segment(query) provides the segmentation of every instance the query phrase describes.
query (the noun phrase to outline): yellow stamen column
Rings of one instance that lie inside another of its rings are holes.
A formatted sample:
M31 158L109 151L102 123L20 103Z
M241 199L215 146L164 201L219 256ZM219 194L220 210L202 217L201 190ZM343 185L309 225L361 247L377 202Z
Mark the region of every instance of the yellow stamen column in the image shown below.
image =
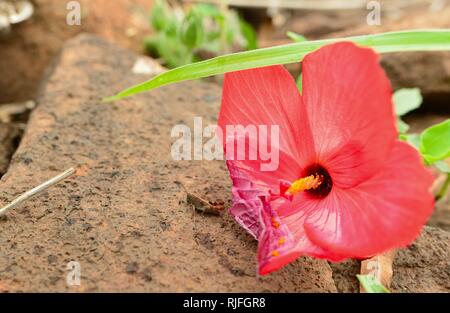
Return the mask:
M286 193L293 195L308 190L315 189L319 187L323 180L323 177L318 175L311 175L306 177L298 179L299 180L294 181Z

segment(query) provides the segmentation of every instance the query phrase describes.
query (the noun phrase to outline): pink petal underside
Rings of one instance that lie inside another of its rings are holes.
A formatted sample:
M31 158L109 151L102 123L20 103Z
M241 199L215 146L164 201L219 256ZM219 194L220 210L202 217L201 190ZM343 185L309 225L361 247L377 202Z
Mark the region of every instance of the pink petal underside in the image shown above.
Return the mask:
M304 228L309 239L314 243L325 249L329 249L337 253L359 258L368 257L381 253L387 250L408 245L414 240L431 214L434 206L434 198L430 191L433 177L423 165L417 151L406 143L396 141L394 146L381 171L370 179L351 189L334 188L317 210L310 212L305 222Z
M227 160L227 164L233 184L232 191L232 197L233 203L230 212L241 226L257 239L259 238L262 229L259 217L263 205L260 196L262 196L266 193L262 190L267 189L261 186L256 186L246 174L238 169L234 164L235 163Z
M227 165L233 184L232 190L233 202L230 212L241 225L251 233L254 237L258 239L261 232L261 224L259 219L263 206L260 198L269 196L270 192L279 193L280 177L288 180L292 180L296 179L296 172L301 171L301 169L294 160L292 160L288 154L279 149L280 156L278 157L283 160L279 165L275 172L261 171L260 166L264 163L259 160L251 160L247 158L241 161L237 160L227 160ZM255 147L249 145L246 137L228 137L228 143L233 142L237 145L238 142L245 141L245 148L248 154L251 154Z
M354 186L374 175L383 165L390 152L393 143L396 137L395 119L391 97L392 93L390 83L379 63L379 57L373 50L359 47L352 43L343 42L324 47L306 56L302 64L303 74L303 102L306 108L314 140L314 149L317 154L317 162L327 168L336 186L346 188Z

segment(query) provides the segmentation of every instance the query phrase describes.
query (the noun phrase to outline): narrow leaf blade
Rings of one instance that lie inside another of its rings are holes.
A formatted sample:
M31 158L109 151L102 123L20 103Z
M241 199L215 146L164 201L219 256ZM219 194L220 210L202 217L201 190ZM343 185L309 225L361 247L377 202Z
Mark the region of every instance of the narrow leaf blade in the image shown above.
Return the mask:
M437 51L450 50L450 29L443 30L437 29L432 30L417 30L394 32L343 38L309 41L260 49L215 57L211 59L179 67L163 73L150 80L129 88L109 98L104 101L113 101L157 88L169 84L188 80L192 80L239 70L281 64L300 62L308 53L312 52L325 45L341 41L352 41L359 45L372 48L379 53L410 51Z
M307 41L307 38L304 36L294 32L290 31L288 31L287 34L288 37L295 42L302 42Z

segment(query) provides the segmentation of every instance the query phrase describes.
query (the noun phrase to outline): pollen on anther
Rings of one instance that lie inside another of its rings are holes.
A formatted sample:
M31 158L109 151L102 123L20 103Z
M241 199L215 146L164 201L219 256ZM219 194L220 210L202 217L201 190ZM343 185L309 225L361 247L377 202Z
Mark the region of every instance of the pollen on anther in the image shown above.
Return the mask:
M277 250L273 250L275 251L271 251L273 252L271 253L273 257L275 257L279 256L279 252Z
M278 245L280 245L284 244L286 240L285 241L285 237L280 237L278 241Z
M311 176L304 177L297 180L293 182L287 191L287 194L295 195L296 194L303 191L314 189L318 188L321 184L323 180L323 176L319 175L309 175Z
M279 220L278 222L275 218L272 218L272 226L275 228L279 228L280 226Z

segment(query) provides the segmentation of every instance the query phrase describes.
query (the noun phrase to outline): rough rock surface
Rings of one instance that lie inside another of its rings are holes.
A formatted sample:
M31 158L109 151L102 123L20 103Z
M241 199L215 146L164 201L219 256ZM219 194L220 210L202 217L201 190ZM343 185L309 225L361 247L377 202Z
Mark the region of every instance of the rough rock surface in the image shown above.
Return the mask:
M345 293L359 293L359 284L356 275L360 273L360 261L354 260L347 260L343 262L335 263L330 262L330 266L333 272L333 278L338 292Z
M82 35L66 43L53 71L43 86L37 109L32 114L27 130L7 172L0 182L1 202L9 201L22 192L72 166L78 166L76 175L8 214L7 218L0 220L0 291L209 291L336 292L331 270L326 261L302 258L278 272L264 277L256 276L256 242L226 214L215 216L195 214L185 201L186 194L174 181L182 181L189 190L211 200L224 199L229 205L230 183L223 161L173 161L170 154L172 140L170 133L173 126L180 123L192 124L194 116L203 116L204 126L216 121L221 91L216 85L200 82L189 82L165 87L149 93L111 104L102 103L100 99L147 77L131 73L137 56L91 35ZM81 286L74 288L66 285L67 263L75 260L81 264Z
M437 228L426 226L422 232L421 236L410 246L406 249L398 250L393 266L393 278L390 290L397 293L410 292L422 293L425 292L450 292L450 233ZM339 292L358 292L359 288L355 275L359 273L360 267L360 262L353 260L338 264L331 264L336 285Z
M428 224L442 229L450 232L450 197L448 193L447 194L447 195L436 202L436 205L435 210ZM442 178L445 178L445 174L441 174Z
M143 35L149 31L148 13L153 0L78 0L81 8L81 25L68 25L66 21L68 1L54 0L33 0L35 12L31 19L13 26L11 34L7 38L0 37L0 72L8 75L0 75L0 104L5 103L30 100L35 98L40 81L46 68L57 54L66 40L84 31L98 34L124 47L140 51L143 46Z
M394 262L394 270L392 286L392 290L396 292L450 292L450 233L437 228L426 227L419 239L417 240L407 249L399 251Z
M17 124L7 123L0 123L0 177L5 173L9 165L10 159L14 152L21 135L21 131Z

